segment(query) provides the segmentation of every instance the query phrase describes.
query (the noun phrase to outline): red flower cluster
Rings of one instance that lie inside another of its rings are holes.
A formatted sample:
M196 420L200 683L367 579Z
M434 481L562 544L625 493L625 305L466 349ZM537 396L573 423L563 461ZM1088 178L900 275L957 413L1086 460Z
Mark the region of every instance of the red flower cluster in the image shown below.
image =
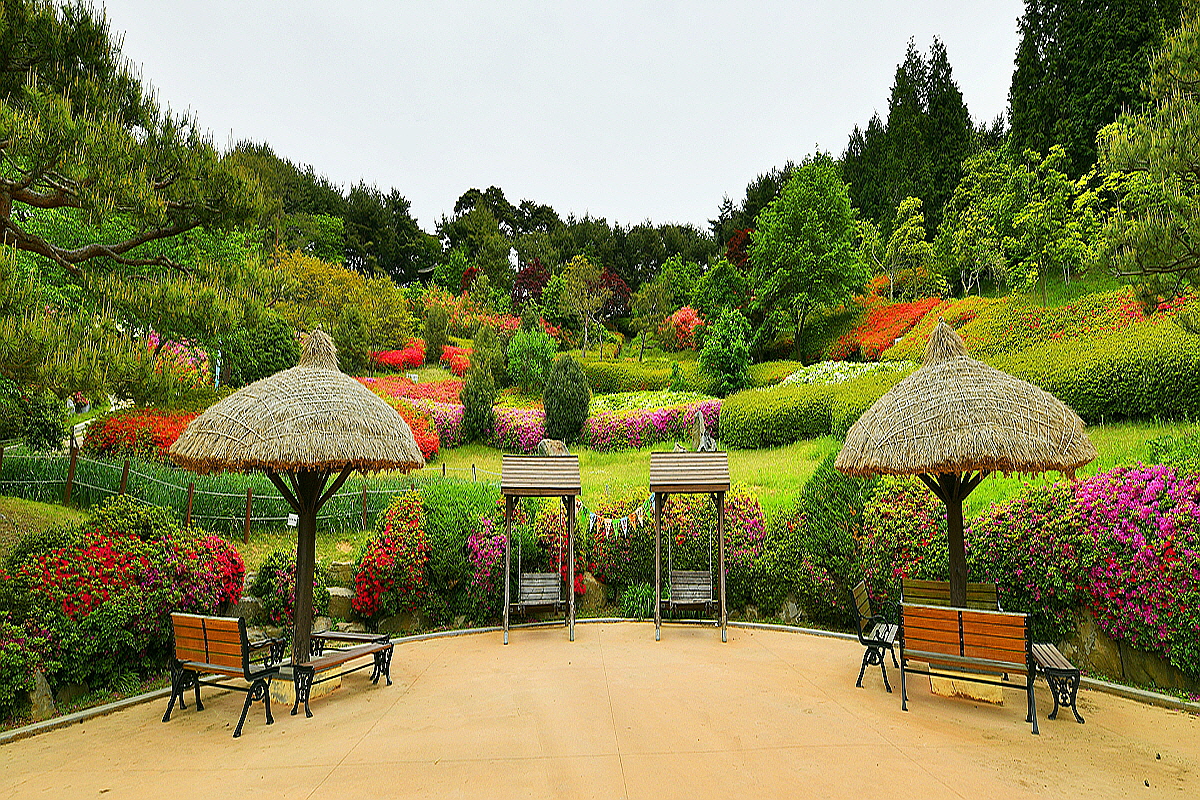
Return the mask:
M38 556L14 570L13 576L25 580L34 595L51 600L69 619L76 620L86 616L112 596L120 594L146 577L151 567L150 548L138 538L126 536L111 537L98 531L86 535L77 547L58 549Z
M902 303L882 303L869 308L864 320L849 333L842 336L831 350L831 359L842 360L860 356L863 360L877 361L883 352L893 346L897 340L914 328L927 314L943 302L939 297L929 297L917 301ZM867 302L873 299L868 295Z
M121 411L102 417L89 427L83 449L93 455L162 459L184 429L199 414L192 412L166 411L150 408Z
M670 332L671 346L677 350L687 350L696 348L695 332L703 324L703 320L695 309L689 305L681 308L672 314L663 324L663 329Z
M355 594L352 600L353 610L366 617L388 616L415 608L428 592L427 566L429 558L429 547L423 527L423 517L419 491L411 490L394 499L384 515L381 532L369 542L359 563L355 578Z
M427 461L437 454L440 446L440 441L438 433L430 417L429 412L401 399L397 399L390 402L409 426L422 455Z
M459 403L461 390L465 381L454 379L416 383L401 375L390 375L373 378L358 378L362 383L374 392L384 398L398 398L428 400L441 403Z
M420 339L413 339L403 349L373 352L370 359L379 366L395 369L414 369L423 365L425 358L425 342Z
M465 375L470 365L470 357L472 353L472 348L463 347L459 347L451 345L446 345L443 350L441 361L455 375L461 377Z

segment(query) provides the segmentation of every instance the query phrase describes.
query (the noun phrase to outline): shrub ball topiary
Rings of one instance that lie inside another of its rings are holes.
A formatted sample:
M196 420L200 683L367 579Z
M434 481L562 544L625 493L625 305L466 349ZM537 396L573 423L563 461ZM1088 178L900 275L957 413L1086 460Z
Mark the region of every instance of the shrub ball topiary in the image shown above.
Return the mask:
M709 329L699 356L701 367L712 380L714 392L721 397L750 386L749 366L750 362L750 323L739 311L722 310L716 323Z
M491 371L477 366L469 371L460 395L464 407L462 428L464 441L470 442L481 441L487 438L495 425L495 415L494 406L496 390Z
M448 341L449 316L445 308L440 305L433 305L427 312L424 323L424 339L426 343L426 363L436 365L440 362L443 350Z
M563 355L554 363L544 389L543 400L546 416L546 434L548 438L571 442L577 440L588 416L591 393L587 378L579 364L571 356Z

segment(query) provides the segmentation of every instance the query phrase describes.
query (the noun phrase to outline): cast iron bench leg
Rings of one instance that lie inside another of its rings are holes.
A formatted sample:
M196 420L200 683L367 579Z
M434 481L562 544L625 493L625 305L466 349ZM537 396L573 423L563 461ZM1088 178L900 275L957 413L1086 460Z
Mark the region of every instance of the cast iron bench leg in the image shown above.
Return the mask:
M385 677L386 681L386 685L391 685L390 672L390 662L392 654L391 648L386 650L378 651L374 654L374 664L372 674L371 683L376 684L381 675Z
M290 715L297 715L300 703L304 704L306 719L313 716L309 707L309 700L311 688L315 674L314 670L301 667L296 667L294 674L295 701Z
M1078 723L1083 724L1084 720L1078 712L1076 705L1077 693L1080 680L1080 675L1078 671L1066 671L1043 669L1054 700L1054 707L1048 719L1056 719L1060 706L1070 709Z

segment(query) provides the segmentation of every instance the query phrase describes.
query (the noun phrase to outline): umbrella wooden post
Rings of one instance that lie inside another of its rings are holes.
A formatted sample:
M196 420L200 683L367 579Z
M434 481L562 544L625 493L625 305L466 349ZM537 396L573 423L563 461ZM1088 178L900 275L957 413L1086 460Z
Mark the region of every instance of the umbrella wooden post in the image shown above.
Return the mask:
M191 525L195 486L193 482L189 482L188 487L185 516L185 527L190 527Z
M310 642L313 614L313 582L315 570L315 541L316 515L319 508L320 494L326 477L325 473L301 472L297 476L297 500L300 507L298 514L296 576L292 664L308 661L310 653Z
M954 493L946 503L949 553L950 605L965 609L967 600L967 567L965 553L963 522L963 498ZM955 474L953 489L957 491L960 485Z

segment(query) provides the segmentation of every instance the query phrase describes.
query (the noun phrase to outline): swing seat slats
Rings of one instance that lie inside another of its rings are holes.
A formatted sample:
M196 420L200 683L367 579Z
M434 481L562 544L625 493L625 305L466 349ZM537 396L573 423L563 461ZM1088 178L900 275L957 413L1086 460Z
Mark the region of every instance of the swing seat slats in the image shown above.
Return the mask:
M670 596L664 601L672 608L706 608L711 606L714 602L712 586L712 572L705 570L671 570L670 575Z
M517 601L511 605L514 609L521 610L533 608L560 607L564 602L561 589L561 577L556 573L521 573L519 581L519 595Z

